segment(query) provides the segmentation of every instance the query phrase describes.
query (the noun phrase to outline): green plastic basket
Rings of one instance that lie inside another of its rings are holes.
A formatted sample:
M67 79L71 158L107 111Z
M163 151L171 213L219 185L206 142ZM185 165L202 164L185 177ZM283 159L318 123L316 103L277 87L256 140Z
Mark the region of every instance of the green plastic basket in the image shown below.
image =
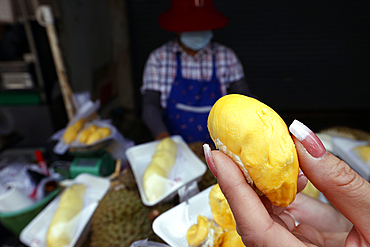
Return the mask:
M0 213L0 221L4 227L11 231L14 235L18 237L23 229L31 222L33 218L37 216L48 203L61 191L58 187L57 189L56 189L41 200L27 208L13 212L5 213Z

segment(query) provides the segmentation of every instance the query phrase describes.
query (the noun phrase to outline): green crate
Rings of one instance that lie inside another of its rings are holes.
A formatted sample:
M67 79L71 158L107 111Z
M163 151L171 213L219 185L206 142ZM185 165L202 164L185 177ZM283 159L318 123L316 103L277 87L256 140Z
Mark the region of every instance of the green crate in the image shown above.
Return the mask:
M5 228L6 228L16 236L19 236L21 232L32 220L32 219L36 217L49 202L61 191L58 187L57 189L56 189L41 200L27 208L13 212L5 213L0 213L0 221Z
M41 97L39 93L35 92L19 91L20 92L12 91L7 91L5 92L0 92L0 105L37 105L42 103Z

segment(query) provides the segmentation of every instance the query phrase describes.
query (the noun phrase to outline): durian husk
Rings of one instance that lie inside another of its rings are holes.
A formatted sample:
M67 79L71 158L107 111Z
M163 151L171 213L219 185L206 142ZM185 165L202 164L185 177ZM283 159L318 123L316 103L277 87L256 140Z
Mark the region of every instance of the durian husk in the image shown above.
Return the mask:
M135 241L146 239L156 242L165 243L152 231L152 225L153 219L150 215L153 210L157 210L161 214L176 205L171 202L164 203L151 207L147 207L142 203L135 179L131 169L127 168L121 172L119 176L115 180L111 182L111 186L108 192L100 202L92 218L92 223L90 233L89 247L125 247L129 246Z

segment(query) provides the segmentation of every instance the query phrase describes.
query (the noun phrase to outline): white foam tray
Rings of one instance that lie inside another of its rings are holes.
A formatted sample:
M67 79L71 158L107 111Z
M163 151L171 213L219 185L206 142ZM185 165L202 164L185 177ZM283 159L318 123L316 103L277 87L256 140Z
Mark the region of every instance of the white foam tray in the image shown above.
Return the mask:
M181 136L175 135L170 138L177 143L177 154L175 163L169 174L168 179L167 188L165 194L156 200L154 201L148 201L145 195L142 180L143 175L146 169L149 165L151 161L157 145L159 141L155 141L146 143L129 148L126 150L126 154L134 175L140 194L142 202L148 206L153 206L175 195L181 187L194 181L203 176L207 169L206 165L199 159L186 143Z
M357 173L367 180L369 180L370 174L370 170L368 166L360 159L352 149L357 146L361 146L369 143L365 141L359 141L351 139L339 137L333 137L332 139L332 143L333 149L336 155L339 157L354 169Z
M192 197L188 200L181 203L167 211L163 213L154 220L153 225L153 231L164 241L171 246L178 247L188 247L187 239L186 238L186 234L190 226L196 223L198 215L206 216L209 220L213 220L212 213L209 204L209 195L210 191L214 185L213 185Z
M78 246L79 240L84 231L89 225L91 218L100 201L109 189L110 183L108 179L87 174L81 174L72 181L72 183L82 183L86 186L86 190L84 200L84 206L78 217L78 222L76 226L70 246ZM49 225L59 204L61 193L56 197L23 229L20 235L20 240L28 246L37 247L46 247L46 236Z

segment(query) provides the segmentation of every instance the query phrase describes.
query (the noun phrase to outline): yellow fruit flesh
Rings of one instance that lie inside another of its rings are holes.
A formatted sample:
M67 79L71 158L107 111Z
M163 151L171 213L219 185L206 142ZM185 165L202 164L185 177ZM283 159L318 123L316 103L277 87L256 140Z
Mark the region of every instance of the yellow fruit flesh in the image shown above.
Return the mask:
M318 198L320 193L314 185L309 181L308 181L306 186L301 192L305 194L314 198Z
M221 246L223 239L223 230L219 227L214 224L214 222L210 221L204 216L198 215L197 219L197 223L191 226L188 230L186 236L188 244L192 247L209 246L217 247Z
M234 217L227 201L220 188L218 184L214 185L210 192L209 197L209 203L213 217L216 223L223 229L231 230L235 230L236 228L236 223Z
M52 247L58 247L69 246L72 239L71 231L73 231L73 228L76 224L74 217L82 210L86 188L84 184L75 184L65 190L61 196L59 204L57 209L54 214L48 229L46 237L47 246Z
M260 192L266 195L273 204L279 206L286 207L294 200L297 190L298 164L298 160L295 147L287 127L285 123L276 112L266 105L255 99L245 96L233 94L227 95L219 99L212 108L208 118L208 128L212 139L217 147L233 159L238 165L243 172L250 184L254 184Z
M63 141L67 144L69 144L76 139L77 136L79 131L81 130L84 124L84 120L82 119L80 119L66 129L63 135Z
M370 165L370 145L365 145L361 146L357 146L353 148L353 150L362 161L367 164Z
M100 140L109 136L110 136L111 132L109 128L107 127L100 127L98 128L92 128L90 133L88 137L87 137L85 142L87 145L91 145ZM95 131L93 130L95 129Z
M157 146L155 152L149 165L146 169L143 175L143 186L146 197L148 201L155 201L165 193L167 184L167 178L168 174L172 168L176 160L177 148L177 144L169 137L160 141Z
M235 229L230 231L225 231L224 234L223 241L221 247L245 247L244 243L243 243L241 238Z

